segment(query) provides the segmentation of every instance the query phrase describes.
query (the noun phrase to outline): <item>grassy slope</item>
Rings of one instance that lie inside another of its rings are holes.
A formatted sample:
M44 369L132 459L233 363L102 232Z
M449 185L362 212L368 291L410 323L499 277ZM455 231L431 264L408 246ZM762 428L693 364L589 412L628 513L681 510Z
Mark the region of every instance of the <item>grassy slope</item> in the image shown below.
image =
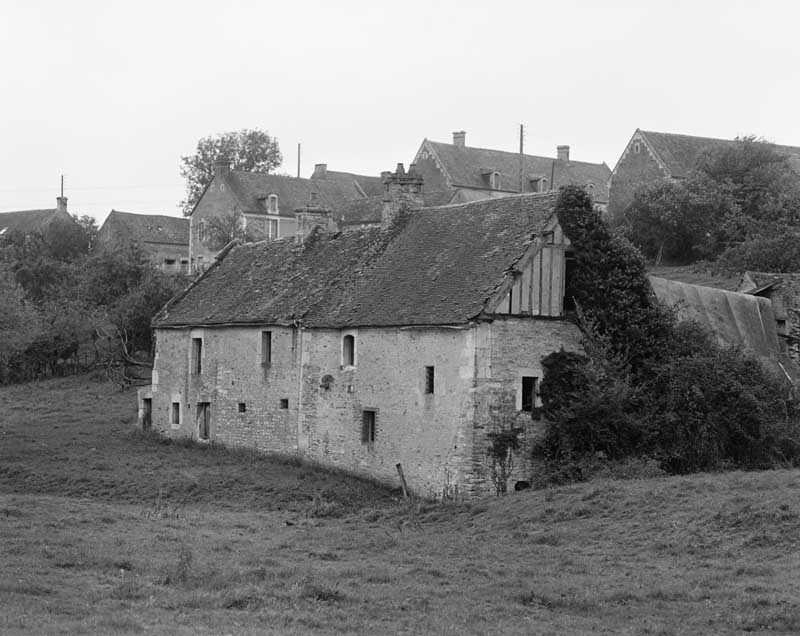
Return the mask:
M460 505L400 504L382 487L318 469L242 453L169 445L129 432L135 401L132 392L120 393L82 378L0 389L0 604L0 633L174 634L437 633L470 634L715 634L800 632L800 471L738 473L628 482L598 482Z

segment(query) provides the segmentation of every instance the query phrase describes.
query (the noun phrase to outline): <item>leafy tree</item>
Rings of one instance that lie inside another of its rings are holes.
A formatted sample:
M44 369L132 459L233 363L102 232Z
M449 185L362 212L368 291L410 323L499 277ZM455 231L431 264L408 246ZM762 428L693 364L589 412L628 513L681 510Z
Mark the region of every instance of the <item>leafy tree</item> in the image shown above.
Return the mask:
M25 298L23 289L16 281L12 273L5 267L0 267L0 296L2 300L0 304L0 380L6 377L8 364L14 357L26 349L35 338L38 330L38 318L33 307Z
M255 239L253 234L247 226L245 216L240 210L236 210L229 214L214 216L206 221L206 237L204 243L211 249L220 250L231 241L236 239L242 242L248 242Z
M244 129L239 131L228 132L202 138L198 142L195 154L181 157L181 176L185 178L187 196L181 203L184 214L188 216L205 188L214 177L214 162L218 159L226 159L232 161L233 169L268 173L282 164L282 157L277 140L264 131L257 129Z

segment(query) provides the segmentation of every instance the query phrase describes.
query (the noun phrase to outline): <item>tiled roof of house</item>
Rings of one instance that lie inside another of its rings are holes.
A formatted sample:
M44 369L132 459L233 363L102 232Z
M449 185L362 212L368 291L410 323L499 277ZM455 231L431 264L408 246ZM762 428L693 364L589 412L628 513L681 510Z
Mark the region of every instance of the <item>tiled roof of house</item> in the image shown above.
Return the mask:
M702 152L711 149L732 146L736 141L731 140L649 131L640 131L647 142L665 165L673 177L683 178L690 172ZM790 160L796 167L800 165L800 148L791 146L774 145L775 149L790 156Z
M534 234L543 230L553 215L556 194L521 195L454 206L422 209L410 212L386 230L379 227L353 228L330 235L316 233L300 247L290 238L235 246L184 293L166 306L153 322L156 327L228 324L289 324L300 320L305 326L337 328L363 326L462 324L480 315L517 260L526 252Z
M488 174L494 170L500 174L500 189L519 193L519 153L471 147L426 140L433 149L452 180L454 187L488 188ZM523 155L523 186L526 191L530 191L530 177L546 178L553 189L570 184L585 186L591 183L594 187L594 199L599 203L608 203L608 182L611 172L605 163L598 164L578 161L562 161L552 158L530 155Z
M44 229L50 223L54 220L60 218L67 221L72 218L65 212L60 212L54 208L52 209L41 209L0 213L0 236L12 231L28 233Z
M329 207L345 216L344 224L360 224L365 204L355 203L371 197L381 195L383 188L380 177L365 177L332 171L328 171L326 177L309 179L262 173L239 171L232 171L225 177L231 189L240 201L244 212L251 214L267 214L267 209L264 202L270 195L277 195L280 216L293 217L295 209L308 204L314 193L317 204ZM352 222L349 217L351 206L355 217Z
M189 219L185 218L162 215L152 215L131 213L112 210L98 232L110 240L117 239L129 240L135 242L189 245Z

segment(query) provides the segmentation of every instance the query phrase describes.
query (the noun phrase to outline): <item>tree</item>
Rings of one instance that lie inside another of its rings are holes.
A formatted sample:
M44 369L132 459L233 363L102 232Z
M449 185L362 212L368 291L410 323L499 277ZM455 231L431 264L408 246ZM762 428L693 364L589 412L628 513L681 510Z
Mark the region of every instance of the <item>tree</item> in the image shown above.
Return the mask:
M239 131L228 132L202 138L198 142L195 154L181 157L181 176L185 178L187 196L181 203L184 215L188 215L196 204L204 189L214 177L214 160L221 159L230 160L234 169L268 173L282 164L282 157L277 140L264 131L257 129L243 129Z
M212 249L216 250L220 250L232 240L237 239L242 242L254 241L255 237L248 227L243 212L236 210L229 214L217 215L207 220L205 244Z
M38 320L35 310L24 297L24 292L7 268L0 267L0 296L3 300L0 304L0 381L4 380L7 374L7 367L10 360L26 349L35 338L38 330Z

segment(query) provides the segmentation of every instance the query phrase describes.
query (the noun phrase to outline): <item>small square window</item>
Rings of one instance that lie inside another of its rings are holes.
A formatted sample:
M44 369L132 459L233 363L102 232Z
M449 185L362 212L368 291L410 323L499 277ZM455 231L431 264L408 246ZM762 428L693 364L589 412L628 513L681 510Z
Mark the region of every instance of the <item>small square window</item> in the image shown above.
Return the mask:
M239 402L238 405L238 412L241 413L245 413L246 411L246 403L242 402Z
M289 401L287 398L283 398L281 399L280 400L280 409L288 409L289 407Z
M372 444L375 442L376 434L376 411L372 410L364 410L362 413L362 433L361 438L362 444Z
M425 394L433 394L435 387L435 373L434 366L425 366Z

